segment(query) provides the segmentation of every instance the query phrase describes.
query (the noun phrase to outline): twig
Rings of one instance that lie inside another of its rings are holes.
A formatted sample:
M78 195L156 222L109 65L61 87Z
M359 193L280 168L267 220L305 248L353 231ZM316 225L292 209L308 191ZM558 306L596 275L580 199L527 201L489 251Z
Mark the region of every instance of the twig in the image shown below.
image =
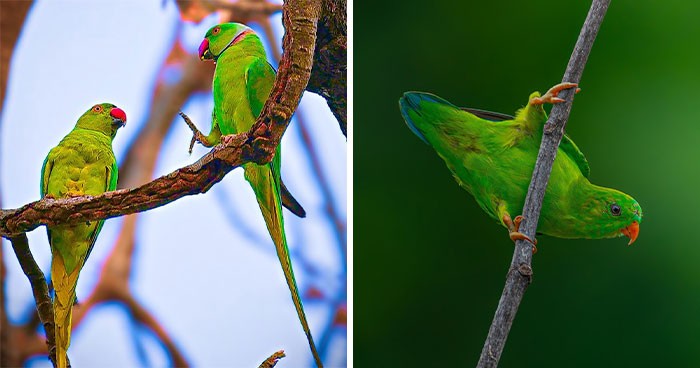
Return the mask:
M264 361L263 361L259 367L260 368L271 368L275 367L278 361L282 358L286 356L283 350L281 350L274 353Z
M532 278L532 246L529 242L518 240L516 244L503 292L481 354L477 367L496 367L498 363L511 327L524 293ZM559 96L567 102L554 105L549 118L544 127L543 137L523 210L524 219L521 224L520 231L530 237L534 237L536 231L542 203L557 150L564 133L564 129L570 113L574 95L574 91L570 89L562 91ZM611 0L594 0L589 11L566 69L562 82L579 83L590 51Z
M22 270L28 278L30 282L36 303L37 311L46 331L46 341L49 352L49 358L55 368L56 364L56 348L54 339L55 333L54 312L45 276L31 254L26 234L24 233L10 239L13 249L20 263Z

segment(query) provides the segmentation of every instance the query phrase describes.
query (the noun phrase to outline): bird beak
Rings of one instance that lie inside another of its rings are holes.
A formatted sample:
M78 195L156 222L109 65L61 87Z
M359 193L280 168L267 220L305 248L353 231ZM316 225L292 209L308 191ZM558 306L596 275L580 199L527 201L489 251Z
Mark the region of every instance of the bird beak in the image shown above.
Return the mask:
M200 45L198 50L199 52L199 56L200 60L204 60L211 59L214 57L209 49L209 43L208 39L205 38Z
M630 238L630 242L627 244L630 245L635 242L638 236L639 232L639 224L637 221L633 221L628 227L624 228L621 230L622 234Z
M122 127L126 125L126 120L127 120L125 112L122 109L115 107L110 111L110 115L113 119L113 124L120 125L118 126Z

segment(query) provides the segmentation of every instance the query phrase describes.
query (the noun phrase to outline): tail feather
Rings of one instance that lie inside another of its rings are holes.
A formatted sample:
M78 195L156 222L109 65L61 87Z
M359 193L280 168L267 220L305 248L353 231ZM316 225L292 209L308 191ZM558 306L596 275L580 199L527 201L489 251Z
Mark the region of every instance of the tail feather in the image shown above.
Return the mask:
M443 98L429 93L419 92L407 92L400 98L399 103L401 113L410 130L423 141L427 144L430 144L424 134L420 127L411 116L411 113L418 116L423 116L422 111L425 107L424 102L442 105L446 105L456 109L460 109Z
M307 338L313 356L318 367L323 368L321 359L314 342L306 317L295 279L286 239L282 210L279 177L272 172L272 164L261 166L252 164L246 168L246 178L251 184L254 191L269 232L273 240L285 277L297 314Z
M67 351L70 344L71 334L72 309L76 296L76 285L80 270L80 267L76 267L71 274L67 274L63 259L58 252L54 252L52 259L51 276L55 291L54 302L55 335L57 368L63 368L68 367Z

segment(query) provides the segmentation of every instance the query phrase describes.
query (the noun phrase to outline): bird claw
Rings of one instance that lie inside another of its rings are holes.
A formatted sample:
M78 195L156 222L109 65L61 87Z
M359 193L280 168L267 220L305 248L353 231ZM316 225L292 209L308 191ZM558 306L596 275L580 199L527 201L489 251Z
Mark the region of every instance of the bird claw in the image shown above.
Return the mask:
M186 114L181 111L177 112L183 119L193 133L193 136L190 143L189 148L189 154L191 154L194 146L197 141L202 145L207 146L205 136L199 131L191 120Z
M230 135L225 135L221 137L221 140L222 144L227 145L228 145L233 141L236 136L235 134L228 134Z
M565 82L556 85L550 88L544 95L540 97L536 97L530 100L530 105L541 105L547 103L555 104L565 102L565 100L558 97L559 92L571 88L577 87L579 85L575 83ZM580 92L580 88L576 88L575 94L576 93Z
M508 227L510 239L514 242L518 240L522 240L527 241L531 243L533 247L532 253L534 254L537 253L537 246L536 248L537 241L536 239L532 239L526 235L519 232L519 228L521 223L524 218L520 215L516 216L516 218L511 220L510 216L506 214L503 218L503 221L506 225Z

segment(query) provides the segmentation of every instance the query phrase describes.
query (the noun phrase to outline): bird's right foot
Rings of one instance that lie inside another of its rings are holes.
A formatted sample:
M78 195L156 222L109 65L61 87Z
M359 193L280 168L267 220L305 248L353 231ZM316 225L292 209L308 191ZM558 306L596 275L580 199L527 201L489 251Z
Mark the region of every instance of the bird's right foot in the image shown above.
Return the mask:
M530 105L541 105L547 103L554 104L558 103L565 102L565 100L558 97L559 92L571 88L577 87L579 85L575 83L564 82L556 85L549 89L545 94L540 97L536 97L530 100ZM581 88L576 88L575 94L579 92Z

